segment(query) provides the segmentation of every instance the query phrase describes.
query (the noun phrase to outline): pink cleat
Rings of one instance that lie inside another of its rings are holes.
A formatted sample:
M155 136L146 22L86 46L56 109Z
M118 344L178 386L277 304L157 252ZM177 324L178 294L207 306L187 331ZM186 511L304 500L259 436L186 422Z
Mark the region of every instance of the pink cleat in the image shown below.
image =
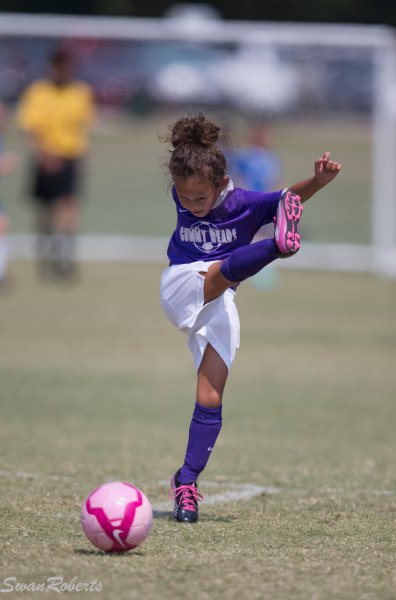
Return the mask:
M177 521L181 522L196 523L198 519L198 501L202 501L203 497L198 491L196 482L192 482L185 484L181 484L178 478L180 470L172 477L170 495L174 501L174 516Z
M287 189L282 195L278 205L277 215L274 220L276 225L275 230L275 240L282 258L296 253L300 247L300 236L298 232L298 223L300 219L303 208L300 197L291 190Z

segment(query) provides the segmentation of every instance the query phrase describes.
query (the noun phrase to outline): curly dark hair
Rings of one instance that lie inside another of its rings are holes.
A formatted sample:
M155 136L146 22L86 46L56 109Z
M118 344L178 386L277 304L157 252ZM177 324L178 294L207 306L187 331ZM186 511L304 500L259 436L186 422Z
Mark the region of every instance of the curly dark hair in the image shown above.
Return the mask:
M185 179L192 176L208 180L214 185L221 183L226 173L226 160L222 151L217 145L221 132L220 127L209 120L200 112L197 116L179 118L170 128L170 134L163 141L171 142L174 150L170 150L171 156L167 166L173 178L177 177Z

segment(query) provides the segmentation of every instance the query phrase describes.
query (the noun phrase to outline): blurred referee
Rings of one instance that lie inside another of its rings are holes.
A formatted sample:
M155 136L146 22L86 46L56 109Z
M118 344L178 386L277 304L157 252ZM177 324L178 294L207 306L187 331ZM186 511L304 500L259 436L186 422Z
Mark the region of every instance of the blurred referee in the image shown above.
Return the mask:
M87 151L89 142L88 136L93 117L93 97L90 87L85 83L71 79L71 56L63 50L59 50L50 57L51 77L33 82L25 91L21 99L17 114L17 120L20 127L29 137L33 163L31 187L30 193L35 200L37 211L36 227L38 235L37 248L39 272L43 277L60 278L72 278L76 274L75 251L75 239L79 224L79 207L77 197L80 179L82 160Z

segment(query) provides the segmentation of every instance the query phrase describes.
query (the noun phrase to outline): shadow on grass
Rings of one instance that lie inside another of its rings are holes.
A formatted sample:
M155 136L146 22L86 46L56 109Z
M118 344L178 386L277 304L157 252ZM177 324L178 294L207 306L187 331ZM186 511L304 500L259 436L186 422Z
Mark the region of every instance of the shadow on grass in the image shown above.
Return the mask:
M227 523L232 522L236 520L236 518L232 516L221 516L217 515L205 514L200 513L199 520L201 522L217 522L222 523L220 522ZM176 523L172 512L168 511L161 511L153 510L153 516L155 519L159 519L171 521Z
M153 514L154 519L163 519L172 520L173 518L173 513L170 511L165 511L155 510L154 509Z
M230 523L235 521L238 519L235 517L230 515L228 516L201 514L199 518L200 522L209 522L226 523Z
M119 557L124 557L133 555L136 556L145 556L145 553L137 549L124 552L107 552L99 550L92 550L81 548L75 548L74 553L79 555L86 556L104 556L109 557L110 556Z

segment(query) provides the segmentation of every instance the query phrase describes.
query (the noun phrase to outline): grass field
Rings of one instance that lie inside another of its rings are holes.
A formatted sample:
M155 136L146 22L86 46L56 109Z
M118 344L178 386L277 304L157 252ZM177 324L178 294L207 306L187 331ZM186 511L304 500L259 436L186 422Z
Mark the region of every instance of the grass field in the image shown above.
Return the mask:
M174 212L173 203L167 190L168 178L163 166L167 158L167 145L159 143L158 136L166 133L168 124L176 118L176 114L162 113L147 120L128 119L119 115L104 115L98 120L93 137L92 149L87 165L83 226L83 231L88 233L136 235L168 235L174 225ZM324 117L316 120L288 120L273 123L274 146L283 161L285 183L290 185L311 175L315 160L326 150L331 150L335 158L343 163L343 172L333 184L322 191L310 204L304 215L303 234L305 240L350 243L370 243L370 218L371 168L370 123L364 119L354 121ZM11 131L6 144L20 155L20 168L2 183L2 195L10 215L14 232L30 231L32 218L26 198L28 161L26 155L26 143L21 135ZM234 117L228 119L233 128L233 143L235 147L246 142L247 125L240 118Z
M261 292L247 282L237 293L242 326L242 344L225 394L223 430L199 489L209 499L245 483L270 488L249 501L202 503L199 524L187 527L173 522L169 510L157 510L152 534L138 550L119 556L100 554L88 543L79 527L79 507L92 488L109 479L130 480L142 488L156 507L166 502L167 489L161 482L169 478L182 459L194 397L194 372L185 339L163 318L158 297L160 266L128 265L85 265L80 283L73 286L38 285L32 264L13 264L14 286L10 294L0 297L0 315L1 549L0 588L6 577L16 577L19 582L43 582L51 576L103 582L103 591L91 597L122 600L131 598L160 599L394 599L396 595L396 403L396 359L395 284L370 277L282 271L277 289ZM9 597L31 597L23 592Z

